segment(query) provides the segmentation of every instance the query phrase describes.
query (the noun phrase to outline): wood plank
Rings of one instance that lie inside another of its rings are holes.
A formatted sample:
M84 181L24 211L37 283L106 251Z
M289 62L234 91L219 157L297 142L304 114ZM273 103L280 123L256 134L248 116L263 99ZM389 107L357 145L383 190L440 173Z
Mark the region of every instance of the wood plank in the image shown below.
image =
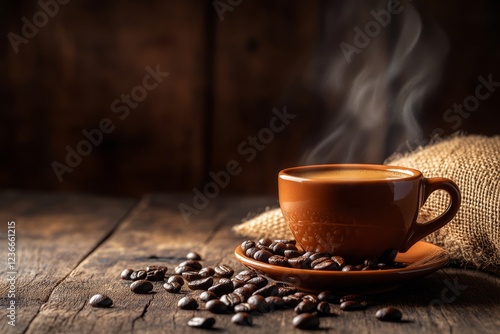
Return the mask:
M35 317L54 289L71 271L109 235L134 204L134 200L62 194L55 195L13 192L1 192L0 197L0 208L2 223L0 239L6 241L7 231L7 221L15 221L16 243L16 327L7 324L7 306L11 299L7 297L8 285L3 283L0 287L0 333L21 333L26 330L31 320ZM5 283L9 269L6 265L7 258L3 258L0 268L0 276ZM2 243L1 254L6 254L6 244Z
M121 270L128 267L137 269L150 264L167 264L170 269L183 260L186 253L191 250L197 251L204 257L203 265L229 264L237 270L242 269L233 256L234 248L245 238L234 234L229 227L237 223L251 211L259 210L277 200L272 197L237 197L212 199L209 206L188 221L184 220L178 209L179 203L189 203L192 199L188 196L166 195L154 195L145 198L111 236L55 288L50 298L29 327L28 333L50 332L61 333L91 332L95 333L120 332L158 333L162 332L190 333L194 331L185 324L194 315L210 315L206 310L188 311L178 310L176 304L179 298L188 292L185 286L181 294L170 294L163 290L159 282L154 283L155 293L147 295L136 295L130 292L127 283L119 278ZM402 331L413 333L443 331L466 333L477 328L486 333L495 333L498 323L500 292L500 278L480 272L451 268L446 268L421 280L409 282L395 291L372 297L379 306L392 305L403 310L406 321L402 323L384 323L375 319L374 314L378 307L374 305L364 312L341 312L336 305L332 305L337 316L321 319L322 332L398 333ZM216 315L218 332L238 333L301 333L290 325L294 313L288 309L254 317L254 328L238 327L230 323L230 315ZM107 293L114 301L114 307L107 309L95 309L86 304L93 293ZM467 286L454 294L445 291L456 278L460 286ZM444 298L448 299L441 305L429 306L435 300Z

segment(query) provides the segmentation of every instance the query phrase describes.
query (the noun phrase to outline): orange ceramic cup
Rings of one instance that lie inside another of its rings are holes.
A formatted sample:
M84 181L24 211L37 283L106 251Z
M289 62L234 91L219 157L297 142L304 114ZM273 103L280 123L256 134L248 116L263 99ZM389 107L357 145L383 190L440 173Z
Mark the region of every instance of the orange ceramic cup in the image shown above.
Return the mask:
M278 178L280 206L287 224L297 241L305 251L325 252L341 256L350 263L357 264L368 258L380 259L384 253L394 250L405 252L416 242L445 225L453 218L459 209L461 198L457 185L449 179L437 177L425 178L420 171L411 168L382 165L353 164L303 166L285 169L280 172ZM446 191L450 195L449 205L441 215L425 223L417 223L416 220L420 209L430 194L438 189Z

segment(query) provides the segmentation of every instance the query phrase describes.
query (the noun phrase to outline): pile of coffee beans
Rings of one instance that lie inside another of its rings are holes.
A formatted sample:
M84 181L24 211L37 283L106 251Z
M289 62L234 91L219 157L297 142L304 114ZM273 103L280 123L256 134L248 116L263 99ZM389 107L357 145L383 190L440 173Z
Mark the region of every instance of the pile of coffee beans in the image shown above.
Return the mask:
M335 315L333 307L345 312L352 311L365 310L373 304L363 296L357 295L340 296L326 290L318 294L300 291L289 283L273 281L251 270L244 270L237 273L230 266L223 264L212 267L202 265L201 255L189 251L184 262L179 263L170 274L166 266L149 266L144 269L124 269L120 275L123 280L133 281L130 285L130 291L139 294L149 294L154 290L156 282L161 283L164 290L170 293L179 295L178 308L185 310L203 310L215 315L232 315L231 322L238 326L253 326L253 315L288 309L296 314L292 321L293 326L300 329L314 329L320 327L320 318ZM247 255L260 261L286 266L322 270L343 270L347 265L342 258L323 253L305 253L298 250L293 240L278 240L262 239L256 242L248 240L240 245ZM387 307L376 311L376 318L382 321L401 321L403 315L396 308ZM189 320L187 325L191 327L209 329L215 325L217 319L213 316L201 317L197 316ZM108 307L112 305L111 299L104 295L94 295L89 302L94 307ZM353 270L382 269L379 261L366 262L366 266L359 269L355 265ZM383 263L389 268L402 265L393 262L393 258Z
M241 247L246 256L261 262L279 266L301 269L324 270L343 271L376 270L403 268L407 265L394 261L398 251L389 248L379 259L365 259L363 263L355 264L349 264L340 256L322 252L305 252L298 249L295 240L273 240L268 238L264 238L257 241L247 240L242 243Z

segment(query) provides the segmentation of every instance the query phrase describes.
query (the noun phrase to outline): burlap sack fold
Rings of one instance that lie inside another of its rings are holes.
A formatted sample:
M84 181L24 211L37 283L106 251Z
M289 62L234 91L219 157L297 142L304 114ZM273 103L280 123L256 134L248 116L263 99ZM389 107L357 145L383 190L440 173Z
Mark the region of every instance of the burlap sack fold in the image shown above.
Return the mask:
M420 148L413 152L403 155L395 155L386 160L386 164L409 167L420 170L427 177L441 176L454 180L460 188L462 195L461 208L453 220L441 229L428 236L425 240L442 247L449 252L452 261L457 264L500 274L500 136L490 137L471 135L469 136L457 136ZM234 227L237 233L254 238L265 236L273 238L293 238L278 207L267 211ZM439 191L431 195L422 209L418 221L426 221L444 211L449 200L446 193Z

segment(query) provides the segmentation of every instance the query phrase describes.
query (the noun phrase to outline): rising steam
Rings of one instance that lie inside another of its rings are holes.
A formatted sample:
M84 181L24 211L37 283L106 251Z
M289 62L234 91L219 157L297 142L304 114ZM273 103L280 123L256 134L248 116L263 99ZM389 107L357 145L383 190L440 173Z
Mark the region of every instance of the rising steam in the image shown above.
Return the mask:
M323 75L319 83L319 91L325 102L330 120L323 137L302 159L301 164L358 162L359 163L380 163L397 148L422 136L417 117L420 113L425 100L437 85L440 77L443 60L448 48L446 37L440 29L432 25L424 23L411 2L401 2L402 9L399 13L391 15L389 23L384 27L380 24L380 33L370 38L369 44L347 59L339 47L340 43L344 41L354 46L355 28L364 31L368 22L376 21L372 13L388 8L388 1L369 2L359 1L347 1L341 10L330 10L327 14L325 43L322 52L324 59L319 63Z

